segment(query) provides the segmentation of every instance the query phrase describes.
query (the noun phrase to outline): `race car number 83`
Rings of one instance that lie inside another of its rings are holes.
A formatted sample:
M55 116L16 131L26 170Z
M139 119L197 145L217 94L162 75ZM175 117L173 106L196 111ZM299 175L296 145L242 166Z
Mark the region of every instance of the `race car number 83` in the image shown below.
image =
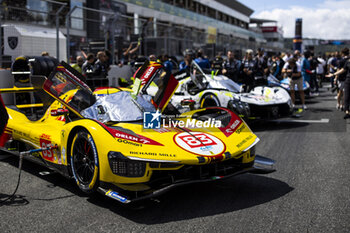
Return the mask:
M210 138L207 135L203 134L197 134L194 136L190 135L180 136L178 137L182 140L188 145L192 148L204 146L208 146L215 145L217 144Z
M53 152L53 150L43 150L42 153L44 159L50 161L54 161ZM52 145L50 141L44 139L40 139L40 144L41 148L45 149L49 147L52 147Z
M225 149L225 146L223 142L218 138L210 134L201 132L182 132L175 135L174 138L175 143L181 148L191 153L203 156L214 156L219 155L223 153Z

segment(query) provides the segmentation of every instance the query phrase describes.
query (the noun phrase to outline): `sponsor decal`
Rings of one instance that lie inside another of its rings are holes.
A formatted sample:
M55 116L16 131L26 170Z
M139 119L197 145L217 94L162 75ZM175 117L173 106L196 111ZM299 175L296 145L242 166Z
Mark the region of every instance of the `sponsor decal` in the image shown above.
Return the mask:
M121 138L117 139L118 142L126 144L135 146L142 147L142 144L134 143L136 142L129 141L125 139L119 139Z
M235 114L231 112L230 111L231 117L231 119L229 123L226 127L223 127L219 128L224 134L227 137L231 136L237 129L241 124L242 126L242 120Z
M123 139L122 141L118 140L118 142L126 143L127 142L123 140L126 140L137 143L148 145L153 145L162 146L164 145L151 139L135 133L130 134L108 127L102 124L101 124L112 136L119 139ZM135 145L134 143L133 145Z
M98 162L97 149L96 149L94 141L92 137L88 137L90 138L88 139L92 146L93 152L94 150L94 154L95 166L99 167L98 166Z
M253 137L254 136L250 135L242 141L235 146L238 148L240 148L241 147Z
M209 151L214 147L210 146L204 146L199 148L203 151Z
M119 202L126 203L130 201L126 198L122 196L118 193L114 191L110 190L106 193L106 197L107 196L116 200L121 201Z
M61 153L63 162L64 165L66 162L66 151L65 147L62 147Z
M196 154L201 156L210 157L222 156L222 154L225 150L225 146L223 142L218 138L210 134L201 132L181 132L183 133L179 133L174 136L174 142L181 148L191 153Z
M146 84L150 76L153 72L155 68L156 67L151 66L153 67L149 67L145 75L143 75L142 80L142 85Z
M40 138L48 140L51 140L51 135L42 134L40 137Z
M241 127L236 130L236 133L239 134L247 127L243 124Z
M130 153L129 151L130 155L139 155L154 156L172 157L176 157L176 154L166 153L149 152L135 151L130 151Z

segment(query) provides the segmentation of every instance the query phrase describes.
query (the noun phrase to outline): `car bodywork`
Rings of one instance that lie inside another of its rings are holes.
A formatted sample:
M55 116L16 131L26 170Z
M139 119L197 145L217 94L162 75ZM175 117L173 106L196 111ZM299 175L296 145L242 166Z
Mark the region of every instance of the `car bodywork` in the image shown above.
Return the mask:
M268 78L268 85L271 87L281 87L290 92L290 80L289 78L285 78L280 81L275 77L273 75L269 75ZM304 80L303 81L303 90L306 96L309 97L310 95L310 87L309 83ZM295 85L295 91L298 91L297 85Z
M0 136L1 136L6 126L8 119L8 115L4 104L2 98L0 94Z
M98 191L123 203L127 203L155 196L174 187L195 182L209 181L226 178L246 172L265 173L273 172L274 161L255 154L255 146L259 139L239 116L227 109L218 107L210 107L184 113L171 119L172 123L187 117L196 124L209 119L221 120L222 124L219 128L211 126L201 128L173 126L157 128L145 129L142 123L145 111L155 111L166 112L169 100L178 84L176 79L169 73L159 71L158 90L153 98L144 94L151 81L155 81L154 76L144 83L141 93L126 91L114 88L97 89L94 93L72 72L70 67L62 62L43 84L43 88L54 100L39 120L29 120L25 114L12 106L7 106L9 120L3 137L2 149L14 152L41 148L46 150L39 152L34 152L27 158L40 163L68 177L74 177L79 188L87 193ZM151 65L145 63L135 75L135 78L147 79Z

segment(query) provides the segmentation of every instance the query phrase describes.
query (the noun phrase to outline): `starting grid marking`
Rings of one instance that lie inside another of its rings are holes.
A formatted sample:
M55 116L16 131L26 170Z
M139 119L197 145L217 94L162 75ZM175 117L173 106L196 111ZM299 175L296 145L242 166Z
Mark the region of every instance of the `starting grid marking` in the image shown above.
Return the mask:
M285 123L329 123L329 119L325 118L326 119L314 120L299 120L295 119L285 120L272 120L272 122Z

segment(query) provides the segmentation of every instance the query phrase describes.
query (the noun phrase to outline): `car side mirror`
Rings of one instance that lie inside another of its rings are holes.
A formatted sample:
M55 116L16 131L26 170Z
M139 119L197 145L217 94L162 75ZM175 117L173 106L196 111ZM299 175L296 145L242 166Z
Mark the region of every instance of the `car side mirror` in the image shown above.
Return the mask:
M185 107L186 106L187 106L191 109L189 110L194 110L195 101L191 99L183 99L181 102L181 106Z
M69 110L68 109L58 108L59 109L55 109L51 110L50 114L52 115L50 116L58 116L65 115L69 113Z

